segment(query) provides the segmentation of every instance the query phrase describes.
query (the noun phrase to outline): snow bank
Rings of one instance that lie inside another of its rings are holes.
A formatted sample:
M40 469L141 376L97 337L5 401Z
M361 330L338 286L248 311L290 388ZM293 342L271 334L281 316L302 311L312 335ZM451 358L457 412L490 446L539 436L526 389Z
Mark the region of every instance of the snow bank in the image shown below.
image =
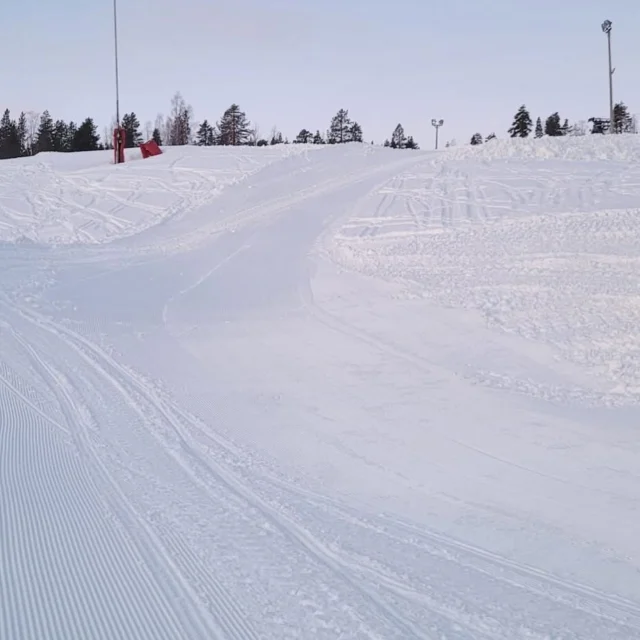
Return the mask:
M490 327L553 350L555 361L579 367L588 377L588 389L565 389L564 398L587 397L594 403L640 402L640 157L640 138L633 136L592 136L583 138L503 141L445 152L435 161L425 162L421 170L403 174L377 191L327 243L329 253L340 265L364 273L406 283L412 291L440 306L480 312Z
M67 154L43 153L33 157L0 162L0 242L29 242L42 244L103 243L135 234L175 215L184 215L216 198L224 187L241 180L275 162L310 151L306 145L280 145L266 148L211 148L189 147L167 148L162 156L143 161L137 149L127 150L127 163L119 166L112 165L112 151L103 151Z
M542 160L557 159L585 161L602 160L628 162L640 162L640 137L631 133L613 136L597 135L589 135L574 137L547 137L540 139L531 138L523 139L493 139L481 145L457 147L451 148L445 151L447 162L467 159L486 159L490 160L507 159L538 159Z

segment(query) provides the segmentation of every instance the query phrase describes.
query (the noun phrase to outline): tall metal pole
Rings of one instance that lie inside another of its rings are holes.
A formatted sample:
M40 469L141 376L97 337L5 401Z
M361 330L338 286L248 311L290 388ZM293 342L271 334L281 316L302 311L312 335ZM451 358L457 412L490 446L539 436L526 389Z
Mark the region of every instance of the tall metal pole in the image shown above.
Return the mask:
M611 30L609 30L607 34L608 44L608 54L609 76L609 92L610 114L610 121L612 124L612 132L615 133L614 105L613 98L613 75L614 71L612 65L611 37Z
M439 121L435 119L432 119L431 123L435 128L435 148L437 151L438 147L438 139L439 129L444 123L444 122L441 118Z
M120 127L120 116L119 93L119 75L118 52L118 39L117 16L117 0L113 0L113 9L114 31L115 59L115 77L116 99L116 116L117 126Z
M609 86L610 125L608 133L615 133L614 109L613 94L613 74L615 70L612 66L611 38L612 22L608 20L605 20L602 25L603 32L607 35L608 45L608 64Z

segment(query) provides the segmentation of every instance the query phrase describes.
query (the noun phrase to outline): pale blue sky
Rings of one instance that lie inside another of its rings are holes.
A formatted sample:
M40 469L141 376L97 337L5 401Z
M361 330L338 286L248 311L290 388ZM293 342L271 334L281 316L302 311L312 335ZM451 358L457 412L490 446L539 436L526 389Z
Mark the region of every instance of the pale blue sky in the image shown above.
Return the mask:
M504 136L518 105L526 103L534 118L556 111L574 121L608 113L606 38L599 27L606 17L614 22L615 98L625 100L633 113L640 112L640 2L636 0L533 0L442 0L226 0L119 0L122 112L135 110L142 123L168 111L172 94L178 89L193 107L196 119L216 120L229 104L237 101L266 136L274 124L291 138L303 127L325 130L337 109L344 106L363 127L366 140L383 141L399 121L424 147L432 145L431 117L445 118L443 138L465 142L476 131ZM4 27L0 47L0 109L43 111L47 107L54 118L81 120L89 114L95 118L101 132L114 114L112 0L23 0L4 3L0 14Z

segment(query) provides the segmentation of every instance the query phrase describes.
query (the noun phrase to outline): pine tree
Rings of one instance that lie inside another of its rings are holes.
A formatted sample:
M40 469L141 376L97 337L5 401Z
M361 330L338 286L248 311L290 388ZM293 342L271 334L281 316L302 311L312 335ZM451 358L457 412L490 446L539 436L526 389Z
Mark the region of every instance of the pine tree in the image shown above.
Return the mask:
M318 129L313 137L312 143L317 145L320 144L320 145L325 144L324 138L322 136L319 130Z
M41 116L38 130L36 138L36 152L46 152L54 150L53 132L54 128L54 124L49 112L45 110Z
M486 138L485 142L488 142L492 140L497 139L496 134L492 132Z
M404 149L406 146L407 139L405 135L404 130L401 124L398 124L395 129L392 135L390 144L391 148Z
M282 133L274 128L270 142L270 145L273 146L284 143L284 139L283 138Z
M629 112L627 107L622 101L614 105L614 125L613 129L614 133L632 133L634 129L633 119Z
M294 140L294 144L308 144L313 142L314 135L310 131L306 129L302 129Z
M419 148L418 144L417 144L412 136L407 137L406 145L406 149L414 150L418 150Z
M162 146L162 140L159 128L155 127L153 130L152 136L152 140L155 141L158 146Z
M333 117L327 136L327 142L330 144L339 144L351 141L350 131L353 124L348 115L348 110L340 109L337 114Z
M142 135L140 131L140 123L135 113L132 112L124 115L121 122L121 126L125 131L125 148L137 148L142 142Z
M72 150L77 152L98 150L100 141L96 126L92 118L86 118L83 122L76 130L73 137Z
M205 119L201 124L196 134L196 144L199 146L214 146L217 141L217 137L215 128Z
M479 133L475 133L472 137L470 143L470 144L474 146L479 145L483 143L483 138L481 134Z
M512 126L508 131L508 132L512 138L519 137L524 138L528 137L532 129L532 121L529 113L523 104L519 109L514 118Z
M535 130L535 138L542 138L544 134L541 118L539 116L536 121Z
M349 138L351 142L355 142L362 143L363 141L363 132L361 127L358 122L353 122L349 130Z
M564 136L570 135L571 131L571 127L569 123L568 119L565 119L563 124L561 128L561 135Z
M561 120L558 112L555 112L547 118L545 122L545 133L547 136L556 137L563 135L562 133Z
M390 148L391 146L391 144L389 140L387 138L384 142L383 146L386 148Z
M246 145L249 140L251 132L250 124L246 117L246 115L237 104L232 104L225 112L218 126L220 145L230 146Z

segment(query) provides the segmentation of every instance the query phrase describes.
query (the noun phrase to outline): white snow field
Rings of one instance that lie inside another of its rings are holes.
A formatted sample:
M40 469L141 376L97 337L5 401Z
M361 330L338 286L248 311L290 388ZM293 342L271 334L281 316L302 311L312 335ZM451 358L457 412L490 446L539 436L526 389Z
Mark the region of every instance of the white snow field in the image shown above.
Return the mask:
M108 151L0 162L0 639L5 640L309 640L640 640L640 142L635 136L492 143L437 153L397 151L363 145L229 149L171 148L159 157L113 166Z

